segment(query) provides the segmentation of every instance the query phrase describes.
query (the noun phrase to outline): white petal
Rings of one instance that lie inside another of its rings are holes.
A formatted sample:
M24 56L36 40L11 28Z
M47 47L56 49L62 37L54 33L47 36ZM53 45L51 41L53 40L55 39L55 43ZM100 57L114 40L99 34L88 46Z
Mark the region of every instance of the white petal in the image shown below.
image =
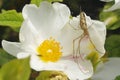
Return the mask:
M118 9L120 9L120 1L116 0L114 5L111 7L103 11L112 11Z
M76 59L74 55L74 59L72 54L71 56L70 54L70 56L61 57L63 58L60 60L64 62L61 62L67 65L63 65L67 68L62 72L64 72L68 75L66 76L69 76L70 80L82 80L90 78L93 74L93 67L91 61L85 59L85 57L84 59L82 55L77 55L77 57Z
M60 44L63 48L62 47L63 56L67 56L73 53L73 40L77 38L77 37L81 35L82 31L80 30L74 30L68 23L62 30L58 32L55 36L57 36L56 39L56 40L60 42Z
M71 80L82 80L90 78L93 74L93 68L91 64L91 62L84 62L80 61L81 66L78 67L78 64L74 63L76 62L70 61L64 64L66 64L66 69L64 71L70 79ZM85 70L87 71L81 70L83 69L89 69L89 71ZM71 66L71 64L72 64L72 65ZM84 64L84 65L83 66L83 64ZM81 69L80 70L80 68L81 68ZM84 71L84 72L83 73L83 71Z
M83 39L81 39L81 42L79 43L80 44L80 54L85 57L86 55L88 55L90 52L94 51L96 49L92 48L93 46L91 44L89 37L88 36L85 36ZM78 41L79 42L79 41ZM79 54L79 53L78 54Z
M80 21L79 20L79 16L75 17L72 17L74 18L70 19L69 23L72 28L73 26L73 29L79 29L80 27L79 28Z
M25 52L20 52L17 54L17 58L20 59L25 58L31 55L29 54L31 53Z
M46 63L42 61L41 61L39 57L35 55L32 55L31 58L30 62L31 68L35 69L36 71L47 70L62 70L63 69L63 65L55 64L51 62ZM55 68L57 65L57 69Z
M90 38L98 51L102 54L99 55L103 56L105 52L104 46L106 35L106 28L104 23L99 21L96 21L94 20L92 25L88 28Z
M22 25L20 29L19 38L20 38L20 42L24 43L25 44L32 44L36 45L41 42L40 41L40 39L38 43L38 41L39 37L38 39L39 33L38 31L37 33L37 31L34 26L33 26L29 20L25 20ZM42 40L42 35L41 38Z
M77 63L74 62L74 60L61 60L57 62L54 63L52 62L45 63L40 60L37 56L33 55L31 57L31 61L30 62L31 68L32 68L37 71L46 70L56 70L65 72L70 79L71 80L78 80L76 79L81 80L86 79L92 76L93 72L93 70L92 66L90 62L87 62L86 66L83 66L84 67L88 66L86 67L90 67L87 69L91 69L90 72L86 73L88 72L84 73L82 71L77 64Z
M41 33L37 32L37 30L35 28L31 23L29 20L26 19L23 23L20 29L19 38L20 38L20 42L21 42L23 48L28 52L32 51L31 52L36 52L36 49L40 44L42 42L43 39L42 34L41 36L39 35ZM40 36L40 37L39 36Z
M89 16L86 16L86 21L87 25L90 38L92 42L96 48L101 54L101 56L103 56L105 52L104 46L106 35L106 28L104 23L99 21L93 20L91 20ZM73 16L73 21L70 22L70 23L72 26L73 27L78 30L75 31L81 30L79 22L80 22L80 18L79 17L81 16L79 16L75 18ZM81 45L82 47L80 48L85 48L83 43L82 45L81 43ZM84 51L81 53L86 53L87 51L88 50ZM87 44L84 44L86 45L87 47ZM81 35L80 33L79 36ZM89 51L88 52L89 54Z
M64 48L62 48L63 56L67 56L71 54L73 54L73 44L74 46L74 50L75 48L74 52L75 51L77 50L78 46L79 43L80 45L79 40L82 38L80 37L83 32L84 31L80 28L79 23L79 16L77 17L73 17L73 19L71 19L69 23L65 25L63 29L55 35L58 37L56 38L57 40L58 41L62 44L60 45ZM87 54L92 50L88 49L88 47L89 43L88 45L89 42L86 43L86 40L84 43L86 44L81 44L81 49L82 47L81 52L83 53L87 53ZM90 25L91 25L92 21L89 20L91 20L88 16L87 18L87 24ZM74 43L73 42L74 40Z
M115 0L115 3L118 3L120 0Z
M100 70L98 71L100 72L96 72L95 75L94 75L92 80L114 80L116 76L120 75L120 58L109 58L109 61L105 63L102 69Z
M56 25L59 25L58 27L56 26L57 28L62 29L66 23L66 22L68 22L70 16L70 11L69 8L65 4L60 4L60 3L53 3L53 6L58 15L59 14L59 16L56 19L57 21L56 21ZM60 19L59 18L60 18ZM60 24L60 25L59 24Z
M53 3L53 5L50 3L43 1L45 2L41 2L40 7L38 8L34 5L26 5L23 9L22 13L25 19L26 19L26 18L30 20L30 21L36 29L36 30L40 31L42 35L47 34L45 35L49 35L61 29L62 27L63 29L63 27L69 19L70 13L69 9L66 5L58 3Z
M22 51L21 46L21 44L16 42L11 42L4 40L2 42L2 46L4 50L8 52L10 54L14 56L17 56L18 53Z

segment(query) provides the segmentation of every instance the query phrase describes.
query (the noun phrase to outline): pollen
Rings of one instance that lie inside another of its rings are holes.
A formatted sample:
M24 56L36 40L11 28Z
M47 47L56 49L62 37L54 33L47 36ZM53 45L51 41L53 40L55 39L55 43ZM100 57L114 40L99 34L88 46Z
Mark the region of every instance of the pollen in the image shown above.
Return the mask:
M46 40L45 40L39 45L37 49L38 55L42 61L47 62L51 61L49 62L55 62L59 60L61 58L62 54L61 49L62 49L59 42L55 41L55 39L51 38Z

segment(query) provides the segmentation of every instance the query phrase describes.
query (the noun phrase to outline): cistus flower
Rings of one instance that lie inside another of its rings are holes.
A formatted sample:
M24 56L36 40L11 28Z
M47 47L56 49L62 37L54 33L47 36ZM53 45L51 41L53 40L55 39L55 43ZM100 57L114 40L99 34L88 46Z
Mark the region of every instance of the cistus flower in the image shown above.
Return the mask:
M20 42L11 42L4 40L2 41L2 45L4 49L5 50L10 54L18 58L18 59L25 58L29 56L30 56L30 64L31 68L37 71L48 70L53 70L62 71L67 75L70 80L82 80L90 78L93 74L93 67L91 62L85 58L84 57L82 58L79 56L75 59L78 60L77 63L73 57L73 40L75 39L83 33L83 31L81 30L74 30L73 27L75 27L75 25L78 26L79 22L74 21L74 17L73 19L69 19L70 15L70 11L68 7L65 5L57 2L52 4L48 2L41 2L40 6L38 8L37 6L33 4L25 5L22 12L24 18L24 22L23 23L20 30L19 37ZM101 22L93 20L90 19L90 17L87 21L88 24L92 22L93 22L93 25L88 25L88 31L89 29L91 39L96 48L101 52L101 56L105 53L104 49L105 31L105 25ZM90 53L93 48L89 47L83 47L83 48L79 50L82 50L82 55L86 54L85 55ZM86 46L86 44L81 44L81 46ZM75 44L76 46L80 44ZM71 26L72 24L74 26L72 27ZM86 38L85 41L86 43ZM89 45L89 40L88 43Z
M113 4L112 7L109 8L103 11L111 11L115 10L120 9L120 0L115 0L114 6ZM100 1L109 2L114 0L102 0Z

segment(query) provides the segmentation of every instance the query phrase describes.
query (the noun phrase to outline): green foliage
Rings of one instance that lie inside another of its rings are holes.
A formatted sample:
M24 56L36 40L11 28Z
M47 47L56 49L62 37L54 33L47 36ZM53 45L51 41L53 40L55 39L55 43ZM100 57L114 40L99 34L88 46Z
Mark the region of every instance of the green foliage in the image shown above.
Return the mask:
M67 76L62 72L58 71L42 71L43 72L40 72L39 76L35 79L37 80L68 80Z
M49 80L51 78L49 78L51 71L42 71L43 72L40 72L39 76L35 79L37 80Z
M44 1L42 0L31 0L31 4L36 4L38 7L40 4L40 2Z
M100 20L105 22L107 25L107 29L112 30L114 30L120 28L120 21L119 23L120 19L120 13L119 15L120 11L120 10L117 10L109 12L104 12L105 9L111 6L112 6L113 3L109 3L106 5L105 6L103 10L103 12L101 12L99 18L100 16Z
M64 0L31 0L31 4L36 4L38 7L42 1L54 2L58 2L56 1L61 2Z
M2 49L0 49L0 66L1 66L11 60L15 58L15 57L12 56L8 54Z
M120 80L120 75L119 75L117 76L116 76L115 80Z
M120 57L120 35L113 35L109 37L106 39L106 43L105 46L107 53L108 51L108 56L111 57Z
M21 25L23 21L23 18L21 13L17 13L16 10L7 10L9 11L2 10L2 13L0 13L0 25L4 26L8 26L15 30L17 29L15 28L19 28Z
M28 80L30 75L31 70L30 69L29 62L29 58L25 58L27 59L18 59L20 60L16 59L15 59L3 65L0 70L0 80Z

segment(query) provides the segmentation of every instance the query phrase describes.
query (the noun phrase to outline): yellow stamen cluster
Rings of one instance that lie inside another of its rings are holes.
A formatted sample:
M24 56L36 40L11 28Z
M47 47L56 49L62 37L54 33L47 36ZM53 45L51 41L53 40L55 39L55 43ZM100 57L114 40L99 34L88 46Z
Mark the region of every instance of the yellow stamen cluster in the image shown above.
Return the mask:
M52 61L50 62L55 62L59 60L62 55L60 44L61 43L57 42L52 38L48 39L50 40L44 40L40 45L40 47L39 45L37 49L38 55L39 57L40 55L40 59L45 62Z

